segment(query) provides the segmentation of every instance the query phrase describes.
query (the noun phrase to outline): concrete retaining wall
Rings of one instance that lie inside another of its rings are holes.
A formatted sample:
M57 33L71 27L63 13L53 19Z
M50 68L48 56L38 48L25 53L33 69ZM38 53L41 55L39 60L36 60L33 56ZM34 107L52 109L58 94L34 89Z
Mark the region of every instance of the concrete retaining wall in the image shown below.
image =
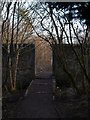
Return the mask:
M65 44L64 46L63 44L63 49L65 58L67 63L68 69L72 75L73 75L76 80L77 85L79 82L80 84L80 82L82 79L83 78L81 68L78 61L77 60L77 59L71 47L70 46ZM56 54L57 50L55 53L55 50L53 52L53 74L55 75L57 84L61 86L70 86L69 82L69 78L66 73L65 73L63 69L63 65L62 64L60 65L58 64L57 55L56 57L57 53ZM77 52L80 59L81 59L81 51L80 46L76 45L78 46L74 46L75 51ZM89 55L88 60L88 66L89 78L90 76L90 54L87 55ZM53 47L55 48L55 46Z
M35 75L35 48L34 44L28 45L30 46L24 47L28 44L23 44L23 48L20 52L18 64L17 73L17 87L20 88L24 88L28 86L32 79L34 79ZM7 60L7 53L5 49L5 44L3 49L2 47L2 79L3 83L5 81L7 76L6 77L7 68L6 70Z

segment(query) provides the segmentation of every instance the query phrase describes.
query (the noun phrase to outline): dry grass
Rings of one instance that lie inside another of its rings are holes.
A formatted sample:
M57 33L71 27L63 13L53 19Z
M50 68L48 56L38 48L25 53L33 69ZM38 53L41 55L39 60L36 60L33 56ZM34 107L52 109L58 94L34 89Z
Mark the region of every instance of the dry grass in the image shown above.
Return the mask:
M21 100L23 97L25 93L25 90L21 90L14 92L10 94L3 97L2 102L2 118L4 119L8 118L13 115L14 110L16 109L16 105L18 104L19 100Z
M63 89L62 93L57 95L58 94L56 94L54 102L55 108L61 119L62 118L88 118L88 111L89 113L88 109L89 111L88 106L89 108L88 103L88 96L86 95L76 96L78 95L73 94L73 92L71 92L71 89L67 90L68 89L64 90Z

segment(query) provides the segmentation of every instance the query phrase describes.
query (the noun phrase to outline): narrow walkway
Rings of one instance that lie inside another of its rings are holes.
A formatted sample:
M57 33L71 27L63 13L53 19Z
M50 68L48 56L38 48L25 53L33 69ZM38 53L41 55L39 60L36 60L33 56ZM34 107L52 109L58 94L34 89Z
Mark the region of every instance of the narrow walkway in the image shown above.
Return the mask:
M26 93L26 98L25 96L24 100L22 100L18 107L18 109L16 111L15 117L18 118L58 118L57 114L54 108L53 102L52 89L52 82L51 75L49 74L42 74L42 75L38 77L34 80L32 82L28 89L28 91Z

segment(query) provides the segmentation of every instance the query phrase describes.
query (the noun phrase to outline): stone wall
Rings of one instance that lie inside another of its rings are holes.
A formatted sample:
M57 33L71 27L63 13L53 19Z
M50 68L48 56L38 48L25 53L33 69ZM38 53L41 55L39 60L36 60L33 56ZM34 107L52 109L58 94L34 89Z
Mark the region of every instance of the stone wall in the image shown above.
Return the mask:
M76 80L77 85L78 83L82 83L80 81L83 79L82 72L81 68L73 51L71 47L68 45L63 45L63 47L65 58L67 63L68 69L73 76ZM70 86L69 82L69 78L66 73L65 71L64 73L63 67L61 64L60 67L57 61L56 55L57 53L56 54L54 50L53 59L53 72L56 77L57 84L60 86ZM77 45L75 46L74 47L75 51L77 52L80 59L81 59L81 50L79 46ZM90 75L90 55L89 53L88 62L88 71Z
M20 88L26 88L28 86L32 79L34 79L35 75L35 46L36 45L32 44L28 46L26 45L28 44L23 44L23 48L20 52L18 64L17 75L17 87ZM6 77L6 64L7 66L6 62L7 63L6 59L7 61L6 57L7 59L7 53L5 49L4 48L6 47L2 48L2 76L3 82L5 81ZM26 46L28 47L25 47Z
M51 61L52 57L52 53L51 49L49 45L46 41L41 41L37 39L35 42L35 67L36 75L37 75L44 72L51 72L52 70L52 65Z
M40 37L33 35L27 40L25 40L25 43L30 43L31 42L35 44L35 74L38 75L36 74L41 74L43 72L52 72L52 51L50 45L49 47L49 43L44 40Z

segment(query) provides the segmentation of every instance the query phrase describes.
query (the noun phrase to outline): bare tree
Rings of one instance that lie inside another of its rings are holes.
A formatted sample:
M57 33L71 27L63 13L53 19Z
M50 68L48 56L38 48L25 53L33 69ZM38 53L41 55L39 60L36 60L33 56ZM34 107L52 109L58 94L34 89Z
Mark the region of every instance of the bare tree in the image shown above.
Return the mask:
M77 84L76 78L73 74L67 61L67 59L65 56L64 45L65 43L69 45L73 52L76 58L82 72L82 75L84 75L84 79L80 80L82 81L82 85L85 93L86 90L87 88L86 82L88 84L88 88L90 86L90 82L89 77L87 71L88 73L87 66L86 68L88 61L85 59L88 59L87 52L86 54L88 42L88 32L86 28L85 27L81 27L83 28L83 32L79 32L81 31L79 25L76 29L74 26L75 19L74 21L69 19L71 17L68 15L66 15L64 9L62 8L57 11L54 9L51 3L37 3L39 4L34 4L32 8L31 6L33 12L32 21L34 20L33 24L33 28L36 34L44 40L48 42L52 48L52 52L53 50L56 55L58 64L65 72L69 77L70 82L77 93L80 93L80 89L78 85ZM79 52L75 50L75 45L74 40L80 48L81 50L80 54L77 53ZM81 33L85 34L83 35L85 36L81 37ZM79 23L81 26L80 22ZM52 47L55 46L57 47Z
M4 50L5 49L7 53L7 55L6 60L7 58L6 80L4 80L3 85L5 88L10 90L11 91L16 90L16 81L17 69L19 57L20 52L23 48L23 42L24 44L26 40L27 42L32 33L32 25L29 14L28 13L28 8L25 9L24 4L25 3L15 2L8 2L10 3L5 3L5 5L6 5L4 9L5 9L7 5L7 8L5 12L3 9L2 13L6 13L6 17L4 21L3 19L2 28L2 45L6 44L4 45L6 46L2 46ZM20 43L20 47L19 45Z

